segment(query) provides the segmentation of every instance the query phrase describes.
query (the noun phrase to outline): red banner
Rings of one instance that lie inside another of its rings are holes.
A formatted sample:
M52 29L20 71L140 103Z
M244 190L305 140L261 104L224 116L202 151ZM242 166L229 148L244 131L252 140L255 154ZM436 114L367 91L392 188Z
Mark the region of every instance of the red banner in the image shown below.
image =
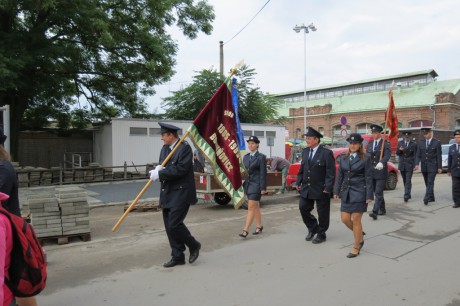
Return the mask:
M213 167L215 177L223 189L229 194L233 201L235 207L237 208L244 202L244 193L242 185L242 173L244 169L241 158L237 140L237 132L236 117L233 107L231 93L224 82L214 95L208 102L189 128L189 136L196 146Z
M392 89L390 89L389 94L389 103L385 116L385 121L387 126L389 130L389 138L391 139L398 136L399 131L398 128L398 121L393 97L393 93Z

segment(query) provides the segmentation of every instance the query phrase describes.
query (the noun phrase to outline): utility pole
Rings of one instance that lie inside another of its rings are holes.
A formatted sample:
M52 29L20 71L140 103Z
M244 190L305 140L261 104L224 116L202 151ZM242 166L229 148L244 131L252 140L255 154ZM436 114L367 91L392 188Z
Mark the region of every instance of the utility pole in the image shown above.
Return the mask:
M224 76L224 61L223 63L224 59L223 46L223 41L221 41L219 42L220 48L220 74L222 79Z

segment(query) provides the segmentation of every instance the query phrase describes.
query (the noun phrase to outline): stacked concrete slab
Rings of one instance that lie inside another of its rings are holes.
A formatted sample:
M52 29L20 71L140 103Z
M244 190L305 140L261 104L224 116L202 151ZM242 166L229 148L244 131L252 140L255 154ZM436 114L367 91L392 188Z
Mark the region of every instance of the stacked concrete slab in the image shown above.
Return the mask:
M85 190L79 187L72 186L68 187L36 188L29 189L26 198L21 198L22 208L22 213L29 215L31 223L36 231L37 237L42 238L74 235L90 233L89 212L89 207Z
M56 197L61 211L62 229L62 235L72 235L77 234L90 233L89 214L89 206L87 200L86 192L82 188L70 186L72 187L64 187L56 188Z
M28 201L30 217L30 221L34 228L38 237L60 236L63 234L61 216L60 208L57 200L55 196L55 188L47 188L36 192L31 192L28 196Z

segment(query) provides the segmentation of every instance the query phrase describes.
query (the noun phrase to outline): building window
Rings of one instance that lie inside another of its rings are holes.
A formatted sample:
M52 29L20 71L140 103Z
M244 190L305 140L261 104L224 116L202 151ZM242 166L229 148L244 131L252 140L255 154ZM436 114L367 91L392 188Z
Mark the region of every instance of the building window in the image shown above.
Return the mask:
M274 131L266 131L266 136L269 137L276 137L276 132Z
M324 136L324 127L319 127L318 132L319 130L320 134Z
M460 129L460 119L457 119L455 123L455 129Z
M256 136L260 138L263 137L261 138L265 137L265 135L264 131L254 131L254 136Z
M139 127L130 127L130 136L146 136L148 131L148 129L147 128Z
M368 134L370 130L370 125L372 124L368 123L362 123L364 124L360 124L356 126L356 132L360 134Z
M253 135L251 130L243 130L243 135L246 137L252 136Z
M418 120L416 121L410 122L409 125L411 128L418 127L420 128L425 127L432 127L433 124L432 121L428 120Z
M161 129L159 128L149 128L149 136L161 135L160 134Z

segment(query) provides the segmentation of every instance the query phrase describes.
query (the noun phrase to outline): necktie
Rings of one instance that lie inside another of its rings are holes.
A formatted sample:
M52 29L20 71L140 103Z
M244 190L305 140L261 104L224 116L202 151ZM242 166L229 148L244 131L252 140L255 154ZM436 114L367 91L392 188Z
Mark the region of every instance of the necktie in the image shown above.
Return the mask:
M377 143L378 142L374 141L373 146L373 151L375 152L376 151Z
M428 141L427 139L426 146L427 147L428 147L430 143L429 139Z
M355 157L354 154L351 154L350 156L350 160L354 160Z
M408 147L408 142L407 143L406 141L405 146Z
M309 162L312 158L313 154L313 150L310 150L309 158Z

